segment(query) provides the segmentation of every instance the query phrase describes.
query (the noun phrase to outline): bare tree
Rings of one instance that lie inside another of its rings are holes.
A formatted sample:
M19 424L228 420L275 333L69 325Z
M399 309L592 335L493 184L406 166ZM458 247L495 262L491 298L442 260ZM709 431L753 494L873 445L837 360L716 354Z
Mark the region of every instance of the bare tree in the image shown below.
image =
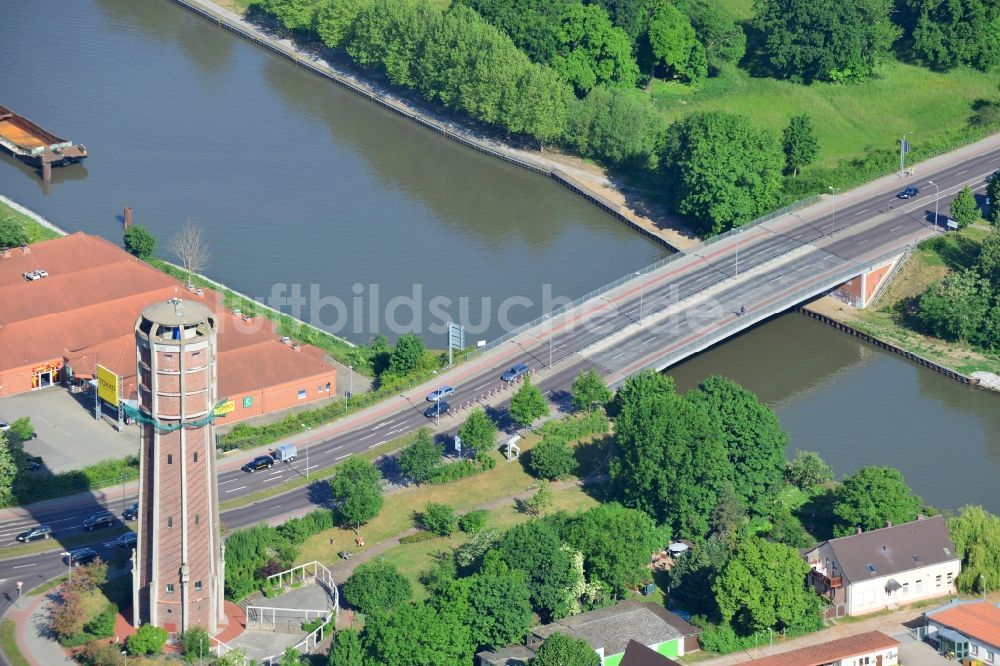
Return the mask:
M170 239L169 250L181 260L185 270L188 274L188 284L192 284L192 275L201 272L207 266L210 255L210 251L204 238L200 227L194 225L189 219L181 231Z

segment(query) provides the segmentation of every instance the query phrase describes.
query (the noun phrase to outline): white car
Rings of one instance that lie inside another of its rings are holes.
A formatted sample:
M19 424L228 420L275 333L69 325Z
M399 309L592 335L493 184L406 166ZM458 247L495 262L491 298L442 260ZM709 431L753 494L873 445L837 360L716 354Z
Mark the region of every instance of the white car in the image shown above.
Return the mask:
M435 402L452 395L455 389L450 386L444 386L427 395L426 400L429 402Z

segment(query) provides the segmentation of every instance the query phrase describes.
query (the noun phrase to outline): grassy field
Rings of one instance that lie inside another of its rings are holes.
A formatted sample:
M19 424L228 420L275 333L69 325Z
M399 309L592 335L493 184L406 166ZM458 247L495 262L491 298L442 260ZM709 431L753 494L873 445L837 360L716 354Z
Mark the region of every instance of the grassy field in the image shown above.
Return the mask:
M950 270L968 268L977 259L980 242L992 231L987 223L981 221L958 232L940 237L936 244L923 244L912 256L908 262L897 274L892 283L875 306L864 310L857 310L845 306L834 314L836 318L880 339L891 343L965 374L979 370L983 370L1000 374L1000 357L980 352L965 343L948 342L924 335L907 326L897 307L900 303L918 296L933 282L943 278Z
M10 217L19 222L27 229L30 238L30 242L34 243L39 241L57 238L62 235L40 224L28 216L16 210L5 203L0 202L0 216L5 217Z
M914 132L910 139L915 143L946 135L964 127L972 113L971 104L978 99L995 99L1000 82L1000 69L986 75L966 67L946 73L933 72L923 67L894 62L880 69L876 78L866 83L847 86L820 82L808 86L769 78L753 78L746 71L734 69L709 79L698 88L655 80L652 90L654 102L668 120L673 121L691 112L719 110L747 115L756 126L779 134L794 114L810 113L820 146L816 166L834 166L840 161L860 156L867 147L895 148L904 132Z
M499 453L493 452L499 461L494 469L475 476L440 485L410 486L387 495L381 514L361 529L367 545L360 548L355 547L353 530L338 528L327 530L308 539L300 549L296 564L316 560L327 563L336 561L338 552L345 548L360 553L378 543L401 534L414 526L414 513L430 502L445 503L460 513L528 491L537 484L537 480L527 473L520 462L507 462ZM587 438L577 445L580 459L587 461L581 467L581 474L590 474L603 456L596 452L604 450L606 439L599 438L599 444L592 438ZM570 510L592 506L597 502L575 486L572 493L562 489L556 493L554 508ZM510 526L520 520L512 502L491 511L489 525L496 527ZM539 440L538 435L529 435L521 441L522 453L530 450ZM449 541L444 539L408 544L421 550L428 544Z
M29 662L24 657L17 645L15 636L16 628L15 623L11 620L4 619L0 625L0 648L12 666L30 666Z

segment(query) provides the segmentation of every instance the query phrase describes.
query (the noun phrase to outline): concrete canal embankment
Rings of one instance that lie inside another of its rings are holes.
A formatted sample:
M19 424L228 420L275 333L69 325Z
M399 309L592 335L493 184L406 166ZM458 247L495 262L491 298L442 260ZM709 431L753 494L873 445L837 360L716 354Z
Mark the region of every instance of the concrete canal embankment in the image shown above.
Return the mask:
M657 229L648 219L644 220L627 209L615 203L549 162L529 153L496 143L482 140L463 132L453 130L425 113L377 91L372 87L333 69L325 63L284 44L260 31L230 12L209 2L194 0L170 0L178 5L278 56L286 59L396 114L406 118L461 145L519 167L550 178L585 199L630 228L675 252L680 252L699 243L696 239L688 238L674 231Z
M838 330L863 340L870 344L903 357L919 365L939 373L964 384L975 386L982 384L984 388L993 388L978 377L968 376L891 343L886 342L818 311L806 305L798 308L802 314L822 322Z

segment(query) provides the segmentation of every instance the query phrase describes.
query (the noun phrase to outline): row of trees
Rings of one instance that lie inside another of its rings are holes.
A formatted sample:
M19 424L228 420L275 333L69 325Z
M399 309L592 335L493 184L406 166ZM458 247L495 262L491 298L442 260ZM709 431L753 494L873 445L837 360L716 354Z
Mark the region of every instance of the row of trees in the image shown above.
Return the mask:
M918 298L912 313L914 321L922 331L945 340L966 342L985 350L1000 350L1000 227L995 225L978 250L978 257L969 268L954 270L942 279L931 284ZM988 193L991 201L997 201L996 196L1000 196L1000 176L994 174ZM934 239L938 243L949 243L950 239ZM978 207L969 215L979 216ZM994 204L993 217L997 216L996 208L1000 208ZM957 197L951 211L956 212Z
M443 13L428 0L263 0L257 4L262 10L274 15L289 29L314 33L330 48L343 48L358 64L382 69L393 83L418 90L427 98L441 102L445 107L460 110L479 120L500 126L512 133L525 134L544 142L560 138L565 130L568 104L572 98L572 90L553 69L533 62L503 33L466 6L456 5Z
M547 621L611 603L648 576L649 555L669 541L669 532L659 527L645 513L613 503L572 515L562 513L518 525L503 533L493 530L476 533L468 542L451 553L440 553L435 567L421 578L431 597L423 603L411 603L412 589L406 578L392 565L379 560L360 566L344 584L345 599L367 615L363 634L337 637L331 653L331 664L353 664L364 658L405 666L425 663L448 664L467 663L477 650L494 649L523 640L533 621L533 613ZM574 647L558 638L550 648L543 648L535 664L568 662L546 660L548 651L559 654Z

